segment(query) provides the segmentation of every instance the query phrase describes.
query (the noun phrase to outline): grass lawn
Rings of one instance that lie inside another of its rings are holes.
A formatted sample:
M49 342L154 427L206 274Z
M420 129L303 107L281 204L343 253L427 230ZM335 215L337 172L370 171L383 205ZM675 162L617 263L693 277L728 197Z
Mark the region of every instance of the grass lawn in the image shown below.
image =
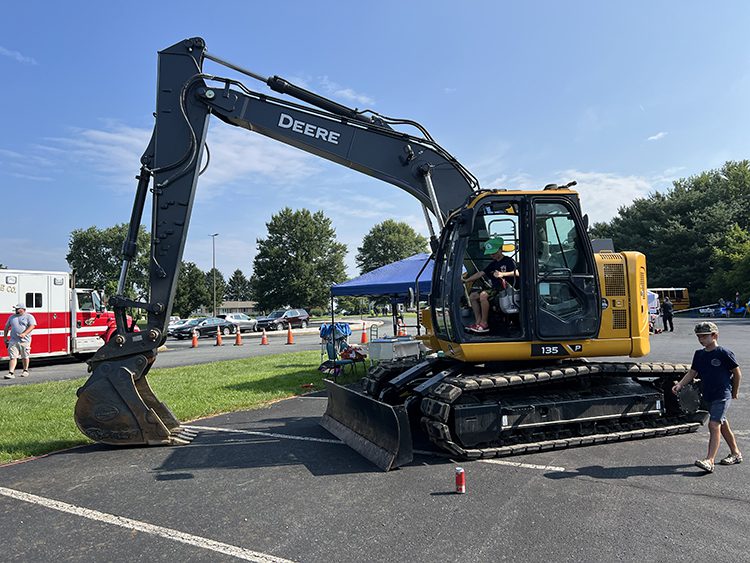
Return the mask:
M321 355L316 351L305 351L184 367L152 370L148 376L148 381L159 399L168 405L178 418L183 422L211 415L245 409L257 408L277 400L323 389L322 374L317 370ZM85 377L73 380L14 386L0 387L0 464L90 442L77 428L73 419L76 391L84 382ZM347 375L348 381L354 381L358 376ZM302 384L311 384L313 388L303 388ZM339 381L347 382L342 376Z

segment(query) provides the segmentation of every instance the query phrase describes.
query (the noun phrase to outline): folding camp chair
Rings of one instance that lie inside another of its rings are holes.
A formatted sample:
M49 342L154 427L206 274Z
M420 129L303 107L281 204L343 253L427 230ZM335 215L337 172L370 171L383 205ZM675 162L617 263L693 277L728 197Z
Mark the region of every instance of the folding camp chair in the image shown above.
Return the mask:
M348 338L351 334L351 329L348 323L336 323L332 325L325 323L320 327L321 345L321 362L319 370L331 376L335 381L348 365L353 373L356 368L356 361L351 359L344 359L340 358L340 353L349 346L348 342Z

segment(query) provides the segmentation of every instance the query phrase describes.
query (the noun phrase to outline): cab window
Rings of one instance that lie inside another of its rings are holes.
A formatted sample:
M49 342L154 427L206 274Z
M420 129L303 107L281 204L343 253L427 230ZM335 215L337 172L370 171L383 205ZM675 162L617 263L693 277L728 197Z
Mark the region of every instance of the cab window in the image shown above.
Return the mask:
M537 265L536 297L540 314L537 321L537 331L542 337L589 336L594 334L598 325L598 304L593 261L588 256L587 247L583 238L584 234L576 224L576 218L571 208L562 203L538 202L535 206L535 246Z
M96 311L92 296L90 293L77 293L78 309L80 311Z

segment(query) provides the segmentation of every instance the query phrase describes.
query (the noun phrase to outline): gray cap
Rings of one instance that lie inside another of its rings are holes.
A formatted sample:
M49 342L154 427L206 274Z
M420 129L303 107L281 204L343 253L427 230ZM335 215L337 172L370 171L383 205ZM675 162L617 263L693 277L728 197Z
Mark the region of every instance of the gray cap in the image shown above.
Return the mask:
M20 303L19 303L14 306L14 309L26 309L26 306L24 304Z
M714 333L718 334L719 332L718 328L716 324L712 322L700 322L695 325L694 330L695 334L697 335Z

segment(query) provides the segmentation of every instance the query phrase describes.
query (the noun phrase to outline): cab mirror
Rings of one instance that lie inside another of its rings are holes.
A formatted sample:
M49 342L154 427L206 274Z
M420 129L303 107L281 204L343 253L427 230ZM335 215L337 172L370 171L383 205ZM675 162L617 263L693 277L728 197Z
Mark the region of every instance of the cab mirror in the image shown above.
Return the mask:
M588 232L589 228L589 218L588 214L584 214L583 217L583 221L584 231Z

